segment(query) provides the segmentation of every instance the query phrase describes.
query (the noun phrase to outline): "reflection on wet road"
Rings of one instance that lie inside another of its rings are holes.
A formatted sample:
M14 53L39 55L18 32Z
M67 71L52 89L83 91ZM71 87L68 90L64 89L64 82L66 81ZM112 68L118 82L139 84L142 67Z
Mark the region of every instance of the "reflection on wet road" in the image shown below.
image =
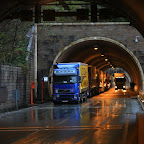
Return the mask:
M27 109L16 112L12 112L8 114L4 114L0 116L0 135L1 143L9 143L22 144L20 143L31 144L33 143L38 144L84 144L116 144L137 143L136 120L136 113L141 110L138 101L134 97L136 94L129 92L125 93L125 94L121 92L115 93L113 89L112 89L107 92L87 100L87 102L80 104L67 104L55 105L51 102L43 104L39 106L35 106Z

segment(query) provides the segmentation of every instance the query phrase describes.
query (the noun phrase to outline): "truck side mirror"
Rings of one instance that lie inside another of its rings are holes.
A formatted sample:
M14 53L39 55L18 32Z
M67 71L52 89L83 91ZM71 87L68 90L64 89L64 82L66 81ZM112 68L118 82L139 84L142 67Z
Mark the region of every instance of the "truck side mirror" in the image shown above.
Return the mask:
M51 77L49 77L49 84L51 84Z

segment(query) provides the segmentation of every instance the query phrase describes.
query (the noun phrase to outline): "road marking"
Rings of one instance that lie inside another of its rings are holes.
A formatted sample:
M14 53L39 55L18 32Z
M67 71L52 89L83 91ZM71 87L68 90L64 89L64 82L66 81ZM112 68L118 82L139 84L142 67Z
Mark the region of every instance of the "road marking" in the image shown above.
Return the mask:
M0 128L0 131L33 131L48 130L78 130L93 129L121 129L124 127L121 125L107 125L103 126L55 126L51 127L53 126L49 127L20 127L4 128Z

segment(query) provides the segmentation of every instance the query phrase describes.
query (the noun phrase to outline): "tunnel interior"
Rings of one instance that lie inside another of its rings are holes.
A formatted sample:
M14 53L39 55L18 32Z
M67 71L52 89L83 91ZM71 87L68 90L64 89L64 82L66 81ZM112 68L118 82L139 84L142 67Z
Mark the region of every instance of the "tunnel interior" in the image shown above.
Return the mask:
M141 69L141 67L137 59L132 52L125 47L125 46L118 42L110 39L104 38L90 38L86 39L82 39L78 41L71 44L63 49L57 56L54 61L54 63L77 62L87 63L88 65L95 66L99 70L104 71L110 68L121 68L127 72L129 74L131 81L135 83L135 90L138 91L142 89L143 87L143 73Z

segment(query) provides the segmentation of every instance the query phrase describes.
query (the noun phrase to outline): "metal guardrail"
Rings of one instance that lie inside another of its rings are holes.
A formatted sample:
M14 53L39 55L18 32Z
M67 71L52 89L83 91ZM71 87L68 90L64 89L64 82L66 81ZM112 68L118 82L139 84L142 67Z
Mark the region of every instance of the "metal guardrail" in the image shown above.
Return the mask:
M141 105L144 111L144 90L140 90L142 91L139 91L139 95L137 96L139 101L140 101Z
M137 114L137 120L138 132L137 130L138 134L138 144L144 144L144 138L143 134L144 128L144 112L139 112ZM140 90L142 91L139 91L139 95L137 96L140 103L142 107L143 111L144 111L144 90Z
M139 91L139 95L138 96L143 103L144 101L144 90L140 90L142 91Z
M144 96L144 90L140 90L142 91L139 91L139 94L142 96Z

